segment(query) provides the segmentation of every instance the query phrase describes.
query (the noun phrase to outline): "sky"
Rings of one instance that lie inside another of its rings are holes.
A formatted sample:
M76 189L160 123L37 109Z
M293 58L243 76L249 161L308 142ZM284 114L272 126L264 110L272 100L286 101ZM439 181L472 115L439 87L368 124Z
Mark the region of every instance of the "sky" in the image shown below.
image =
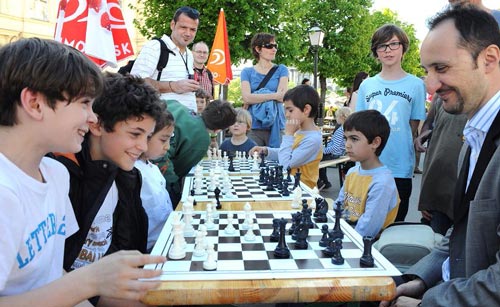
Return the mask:
M376 10L382 10L387 7L393 11L397 12L400 20L410 24L413 24L416 30L416 36L421 41L424 39L428 31L426 24L426 20L448 4L448 0L420 0L416 1L412 0L374 0L373 8ZM500 8L500 0L483 0L482 2L486 7L494 9L495 8Z

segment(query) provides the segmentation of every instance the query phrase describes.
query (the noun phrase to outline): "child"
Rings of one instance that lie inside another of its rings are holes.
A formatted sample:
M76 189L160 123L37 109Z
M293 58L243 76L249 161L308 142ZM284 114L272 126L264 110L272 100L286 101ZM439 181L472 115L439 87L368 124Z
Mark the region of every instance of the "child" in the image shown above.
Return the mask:
M252 118L250 113L246 110L242 108L236 108L236 122L228 128L231 133L231 138L225 141L221 144L220 149L224 152L232 152L233 154L237 151L244 152L246 155L256 144L254 141L247 137L247 132L251 129L252 123Z
M201 115L203 111L206 107L209 101L210 96L209 95L206 91L202 89L198 89L195 93L196 97L197 113L199 115Z
M170 148L168 152L161 161L158 161L158 165L167 182L167 187L174 209L180 200L182 194L181 185L183 177L187 175L192 168L206 155L210 142L210 134L215 134L222 129L226 129L236 121L236 112L230 103L218 100L211 101L199 116L175 100L167 100L167 107L174 117L175 121L174 136L172 139Z
M165 110L157 92L142 79L131 75L125 76L114 73L106 73L104 80L104 89L102 94L95 99L93 110L98 118L97 123L92 123L89 127L90 132L86 137L82 145L82 150L73 156L59 156L58 159L66 166L70 173L70 197L80 229L66 240L64 268L69 271L89 265L103 256L121 250L138 250L143 253L147 251L148 219L140 198L141 180L139 171L133 167L135 163L148 147L148 139L152 135L156 122Z
M330 160L338 158L345 154L345 146L343 124L347 118L351 113L351 109L348 107L342 107L335 112L335 116L337 124L330 141L327 144L323 151L323 156L322 161L326 160ZM326 189L330 188L332 186L328 179L327 174L327 168L320 168L319 171L319 177L318 186L319 190Z
M323 155L322 134L313 122L317 114L320 99L316 90L310 86L306 85L300 85L287 91L283 98L285 110L286 121L285 133L280 148L274 148L258 146L254 147L250 153L263 151L269 160L277 160L285 169L292 168L292 176L298 171L302 172L301 181L311 188L315 187L318 180L318 175L319 163Z
M172 204L166 186L165 180L158 167L149 161L163 157L170 147L170 140L173 135L174 127L174 119L171 113L166 109L162 114L160 118L156 123L153 135L148 142L148 150L141 155L140 159L136 161L135 166L140 171L142 178L141 198L143 206L148 216L148 239L147 250L150 251L157 239L169 215L172 211Z
M43 156L53 151L77 152L90 125L95 124L97 119L92 110L93 99L102 91L103 83L102 76L97 66L77 50L54 41L32 38L15 41L0 48L0 143L0 230L2 234L0 241L0 306L74 306L93 296L99 295L128 299L139 299L146 290L155 288L160 284L138 282L137 279L157 276L162 272L137 269L146 264L166 261L165 257L142 255L135 251L120 252L106 257L84 268L63 275L63 257L65 239L79 229L69 199L69 178L67 170L55 160Z
M359 87L355 111L375 109L385 115L391 126L391 134L386 147L380 157L381 162L390 169L395 179L401 201L396 221L404 221L408 210L409 200L412 189L412 180L415 161L415 156L413 142L413 136L417 136L417 130L420 120L425 120L425 106L426 92L423 80L404 71L402 67L402 60L409 47L409 39L406 33L400 28L391 24L382 25L372 36L371 43L372 54L381 64L381 72L364 80Z
M384 116L374 109L351 114L344 123L344 131L346 152L352 161L359 162L349 170L336 202L341 202L346 210L346 219L351 223L356 224L355 229L360 235L376 237L383 228L394 222L397 213L399 201L396 185L390 170L380 162L379 157L387 142L390 132L390 127Z

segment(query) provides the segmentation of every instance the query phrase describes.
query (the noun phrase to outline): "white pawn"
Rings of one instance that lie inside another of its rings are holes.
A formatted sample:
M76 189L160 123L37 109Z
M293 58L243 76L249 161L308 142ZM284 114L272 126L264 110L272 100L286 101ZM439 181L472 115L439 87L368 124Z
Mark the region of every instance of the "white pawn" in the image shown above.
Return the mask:
M245 213L245 217L244 221L242 225L242 229L244 230L248 229L249 226L248 226L250 222L249 221L251 218L251 210L252 208L249 202L246 202L243 208Z
M168 256L171 259L176 260L185 258L186 254L185 250L184 250L182 242L184 238L183 237L182 232L176 232L173 239L173 243L169 251Z
M207 229L213 229L215 226L214 221L213 223L212 206L211 204L207 204L207 209L206 214L205 225Z
M256 237L256 236L253 231L253 219L251 219L250 221L249 219L248 229L244 237L245 241L255 241Z
M202 232L203 236L202 237L202 245L204 249L207 249L208 247L208 241L207 236L208 232L206 226L203 224L202 224L198 226L198 231Z
M203 263L203 269L208 271L212 271L217 269L217 255L214 249L214 245L212 244L210 244L207 251L207 258Z
M205 236L204 232L199 230L196 233L195 243L195 247L193 252L193 256L198 257L204 257L206 256L206 252L204 244Z
M291 204L291 207L295 209L300 208L301 208L302 190L300 186L297 186L293 191L293 200Z
M228 213L227 222L228 223L227 225L224 231L225 231L226 234L231 235L235 233L235 228L233 224L234 216L234 214L229 215Z

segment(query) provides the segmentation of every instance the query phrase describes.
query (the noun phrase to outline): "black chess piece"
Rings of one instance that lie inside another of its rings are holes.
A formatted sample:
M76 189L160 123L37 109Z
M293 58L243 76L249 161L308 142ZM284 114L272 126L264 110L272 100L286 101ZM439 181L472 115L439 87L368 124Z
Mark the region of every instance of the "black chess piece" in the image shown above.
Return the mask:
M291 178L290 173L291 175L291 167L289 167L291 166L287 167L287 176L286 180L290 183L292 181Z
M297 212L295 218L292 222L293 222L293 233L291 233L291 237L293 240L297 240L297 234L299 229L299 225L302 221L303 216L301 212Z
M265 155L264 151L261 151L260 154L260 160L261 158L260 165L258 165L262 168L266 166L265 161Z
M215 197L216 201L216 209L219 210L222 208L220 201L220 196L221 190L217 186L214 190Z
M306 239L307 239L309 232L309 226L306 222L302 221L298 225L294 233L296 237L295 248L300 249L307 249L308 247L308 243Z
M342 230L341 231L340 222L342 209L341 208L341 203L339 202L337 202L335 208L334 207L335 215L335 224L333 229L330 233L330 238L334 239L338 238L342 239L344 238L344 234Z
M292 218L292 222L291 226L288 231L289 235L292 235L295 229L296 225L296 223L295 223L297 218L298 218L299 213L293 213L291 214Z
M193 206L196 206L197 204L197 203L194 197L195 193L194 189L191 189L190 194L192 197L193 195Z
M266 175L265 174L265 169L263 168L260 169L259 182L260 184L264 184Z
M343 258L341 253L342 245L342 240L340 239L336 239L334 240L333 241L333 250L332 263L336 265L340 265L344 264L344 258Z
M289 190L288 189L288 184L289 184L287 180L283 180L282 183L282 196L289 196L290 194Z
M234 155L232 154L231 153L228 157L229 161L229 165L228 170L230 172L234 172L235 170L233 161L234 159Z
M315 217L319 216L318 215L318 210L323 199L322 197L315 197L314 201L315 201L316 206L315 207L315 211L313 215Z
M364 247L362 256L360 259L360 263L361 267L374 267L374 259L371 252L373 240L373 237L369 236L364 236L363 239Z
M328 220L327 216L328 208L328 204L326 200L327 199L322 198L320 203L318 204L317 205L315 212L316 218L315 216L315 221L318 223L326 223Z
M278 242L279 240L279 224L280 220L276 218L274 219L273 220L273 225L272 223L273 229L273 231L271 235L270 236L270 241L273 242Z
M285 236L287 220L283 218L281 218L279 222L280 229L279 240L278 244L274 251L274 256L277 258L282 258L282 259L291 257L290 256L290 250L289 250L285 240Z
M297 171L294 177L294 185L293 189L294 189L299 186L300 186L300 181L301 176L300 169L297 169Z
M319 242L319 246L324 247L326 247L328 244L328 226L327 224L323 224L321 230L322 234L323 233L322 237Z
M323 254L328 257L333 257L334 253L334 247L335 249L334 243L334 239L329 236L329 239L328 237L326 248L322 250Z

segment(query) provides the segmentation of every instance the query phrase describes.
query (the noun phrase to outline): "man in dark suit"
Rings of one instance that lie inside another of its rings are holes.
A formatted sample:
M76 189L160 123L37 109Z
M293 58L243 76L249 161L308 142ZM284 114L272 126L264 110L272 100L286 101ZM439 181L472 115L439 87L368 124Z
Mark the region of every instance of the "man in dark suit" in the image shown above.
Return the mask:
M500 116L500 32L494 18L487 12L472 8L459 8L440 13L429 22L430 30L421 46L421 64L427 72L426 84L428 92L437 94L443 101L443 108L448 112L454 114L465 114L468 120L464 130L465 143L459 158L459 172L454 200L454 222L441 243L427 256L423 258L403 275L408 281L398 286L395 300L391 302L382 302L380 306L471 306L497 306L500 301Z

